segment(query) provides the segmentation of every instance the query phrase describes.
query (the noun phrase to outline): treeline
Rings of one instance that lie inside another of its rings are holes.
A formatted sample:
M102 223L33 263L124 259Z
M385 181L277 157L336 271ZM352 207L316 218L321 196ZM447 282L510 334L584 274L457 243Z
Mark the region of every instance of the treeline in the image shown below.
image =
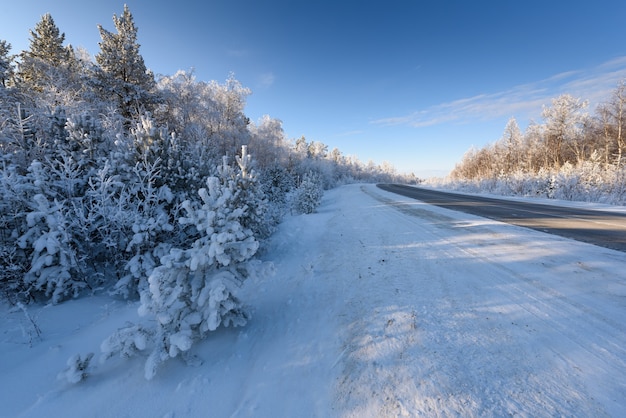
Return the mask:
M626 172L624 161L626 150L626 84L622 81L605 102L597 106L593 114L588 113L588 102L566 94L553 99L551 105L543 108L542 123L531 123L523 133L514 118L509 119L501 139L480 149L469 150L444 182L445 186L471 190L520 195L622 204L626 202Z
M191 71L156 77L146 66L140 53L136 25L127 6L121 15L113 17L114 31L97 26L102 40L94 62L88 52L65 44L65 37L48 13L30 31L30 48L13 56L8 42L0 41L0 289L10 301L49 300L56 302L83 292L112 287L118 294L136 298L148 285L148 278L166 254L200 238L206 231L194 229L189 216L226 206L234 217L244 232L224 232L223 241L211 247L227 253L251 236L261 243L287 210L313 211L322 189L352 181L393 181L398 179L389 165L362 164L357 158L346 156L320 142L285 138L281 121L267 116L254 123L245 115L245 101L250 92L231 75L224 83L197 80ZM226 225L212 225L216 231Z

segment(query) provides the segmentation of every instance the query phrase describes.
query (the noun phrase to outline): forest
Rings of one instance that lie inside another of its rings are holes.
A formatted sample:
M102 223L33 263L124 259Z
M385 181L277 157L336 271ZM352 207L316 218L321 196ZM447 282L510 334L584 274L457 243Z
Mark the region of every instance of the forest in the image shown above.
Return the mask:
M118 291L128 296L137 293L137 287L172 245L181 245L188 240L188 228L179 224L185 201L200 203L199 190L206 187L207 178L217 176L224 185L236 178L250 188L241 203L249 206L244 224L260 238L268 235L286 210L311 211L306 203L293 198L311 183L322 190L353 181L392 181L398 177L388 165L362 164L356 157L346 156L320 142L286 138L280 120L265 116L255 123L245 115L246 97L252 93L230 74L224 82L196 80L192 70L157 77L148 69L140 53L136 25L127 6L120 16L113 16L114 32L98 26L101 38L100 49L93 61L88 52L65 45L65 36L48 13L30 30L30 48L12 56L9 43L0 39L0 194L2 290L10 300L51 299L54 303L88 289L93 290L113 280Z
M621 205L626 204L626 169L624 162L626 151L626 82L622 81L617 85L612 94L596 107L594 113L589 113L589 102L566 93L552 100L550 106L543 106L541 123L531 122L523 133L514 117L509 120L500 139L479 149L470 149L445 180L435 180L430 183L452 188L469 191L484 191L500 194L607 203Z
M388 165L365 164L320 142L286 138L280 120L265 116L255 123L245 115L246 97L252 93L231 74L224 82L197 80L191 70L156 77L148 68L140 52L138 29L127 5L119 16L113 15L113 32L97 25L101 39L95 61L87 51L71 47L49 13L44 15L30 32L30 49L12 55L10 43L0 39L0 296L9 304L25 311L28 303L60 303L67 299L108 292L115 297L141 301L140 314L156 319L152 329L137 325L123 327L103 344L105 355L128 355L151 346L152 352L146 364L146 377L151 378L160 362L188 351L192 343L221 325L243 325L248 317L235 289L249 276L269 273L270 267L254 259L285 214L314 212L325 190L348 182L401 180ZM77 357L71 362L69 380L79 381L90 359Z

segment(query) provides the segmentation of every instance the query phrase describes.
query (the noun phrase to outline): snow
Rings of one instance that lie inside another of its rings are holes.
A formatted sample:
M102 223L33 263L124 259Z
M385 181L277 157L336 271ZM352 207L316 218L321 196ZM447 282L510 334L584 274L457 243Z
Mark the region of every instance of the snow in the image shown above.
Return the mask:
M220 328L189 350L192 359L175 358L163 364L150 382L144 379L145 357L115 358L99 363L100 345L115 329L149 320L137 315L138 302L130 303L101 296L67 301L58 305L26 306L28 315L18 307L0 306L0 393L5 394L0 417L55 417L78 416L115 417L243 417L520 416L534 417L569 416L617 417L626 416L626 254L445 209L381 191L373 185L350 185L327 191L317 213L287 217L260 258L274 263L276 274L247 280L237 296L251 307L252 317L245 327ZM74 384L56 377L69 367L68 359L84 358L95 351L86 379Z

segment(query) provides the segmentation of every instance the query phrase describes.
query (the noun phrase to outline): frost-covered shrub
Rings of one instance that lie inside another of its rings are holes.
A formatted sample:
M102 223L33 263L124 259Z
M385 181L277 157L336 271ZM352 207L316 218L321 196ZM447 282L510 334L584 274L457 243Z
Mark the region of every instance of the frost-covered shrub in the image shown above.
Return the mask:
M70 357L67 362L67 368L62 372L58 374L58 379L62 380L66 380L70 383L75 384L85 379L88 375L88 370L91 360L95 353L88 353L83 359L78 353Z
M305 174L301 183L296 192L293 204L295 209L300 213L309 214L315 212L318 206L320 205L323 194L323 188L320 177L310 171L309 173Z
M154 330L135 324L131 324L118 330L113 334L108 337L102 342L100 347L102 355L100 361L102 362L118 354L121 358L129 358L141 351L145 350L150 344L154 342Z
M0 173L0 291L15 303L15 299L28 299L28 293L23 278L30 267L28 256L30 249L26 250L20 248L17 244L17 239L27 230L25 215L30 209L31 202L29 198L33 195L33 186L27 180L25 176L20 174L17 166L8 162L3 164Z
M188 249L173 249L161 259L162 265L154 269L148 280L149 288L141 294L140 314L154 316L157 322L156 345L146 364L146 378L152 378L159 364L167 359L188 351L196 340L204 338L208 332L216 329L219 325L234 326L244 325L249 317L235 295L237 287L251 272L246 262L250 260L257 250L259 245L251 230L243 227L241 220L248 209L244 207L232 209L231 204L236 195L231 183L212 177L207 180L207 187L199 190L201 203L197 204L187 201L183 204L187 216L180 219L181 223L195 226L199 236Z
M113 292L127 298L135 295L147 286L147 278L158 263L159 258L167 253L172 244L169 234L175 229L169 219L174 215L170 212L173 196L169 188L165 185L158 187L157 182L160 159L152 163L145 161L135 166L135 180L125 193L126 223L131 228L128 232L128 239L125 250L126 254L130 256L124 267L126 273L115 285Z
M293 178L285 168L278 165L276 165L263 171L259 178L262 189L268 201L268 218L272 224L278 224L282 219L287 208L288 196L294 186Z
M613 204L624 204L626 200L626 166L620 166L612 164L607 165L598 159L594 152L590 161L582 161L577 164L565 163L558 169L541 169L537 172L528 172L518 171L499 176L496 180L490 178L458 179L430 179L426 182L432 186L477 193L485 192L506 195L513 195L577 201L598 202Z
M30 250L30 268L23 279L31 294L44 291L46 297L50 297L53 303L57 303L67 296L78 296L79 292L86 287L86 281L77 278L79 271L78 261L72 238L68 230L68 223L61 205L57 202L49 202L43 194L38 194L33 197L34 207L32 211L26 215L28 230L18 239L18 244L21 249Z
M74 158L80 161L83 166L90 170L95 166L99 152L99 148L103 140L103 128L98 120L88 113L84 112L78 115L72 115L68 117L64 127L67 134L66 146L68 151L72 153Z
M198 191L199 199L182 202L184 214L178 220L192 244L185 248L172 247L160 260L160 264L152 269L147 280L147 286L140 289L140 305L139 314L154 319L154 329L133 325L122 328L105 340L101 347L104 359L118 353L122 356L130 356L149 347L152 351L145 364L145 375L148 380L154 376L159 365L170 358L180 356L187 358L192 344L220 326L240 326L245 324L249 316L241 301L236 296L237 290L245 279L260 272L263 266L252 260L259 247L259 242L250 227L246 226L253 203L245 200L257 195L244 190L253 188L255 181L250 172L244 177L242 172L237 173L225 164L218 169L220 176L207 178L206 186ZM143 229L139 229L136 234L142 234ZM146 238L142 235L137 242Z

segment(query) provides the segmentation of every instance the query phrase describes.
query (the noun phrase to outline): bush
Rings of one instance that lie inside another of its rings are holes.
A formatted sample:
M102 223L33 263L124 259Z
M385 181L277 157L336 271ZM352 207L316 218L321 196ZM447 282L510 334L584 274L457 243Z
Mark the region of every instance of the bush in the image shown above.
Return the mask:
M320 205L323 194L323 189L320 177L312 172L305 174L302 181L295 194L294 207L299 213L308 214L315 212L318 206Z

